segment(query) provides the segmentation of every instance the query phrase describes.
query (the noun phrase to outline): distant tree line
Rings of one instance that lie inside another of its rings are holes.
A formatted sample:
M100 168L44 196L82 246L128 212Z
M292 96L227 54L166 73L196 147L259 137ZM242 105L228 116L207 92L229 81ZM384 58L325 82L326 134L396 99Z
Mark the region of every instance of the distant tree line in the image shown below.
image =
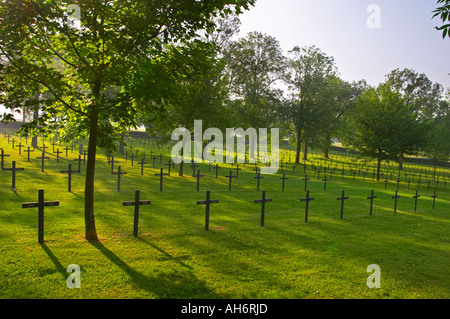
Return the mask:
M339 139L344 145L379 160L390 159L403 162L406 156L421 154L437 160L449 160L450 146L449 89L445 94L441 85L431 82L426 76L409 69L394 70L386 76L385 82L373 87L363 80L350 83L341 78L334 60L315 46L295 47L285 55L274 37L253 31L241 39L235 39L239 29L239 14L253 6L256 0L172 1L167 0L147 1L127 0L111 1L81 0L64 0L46 1L17 0L0 2L0 103L10 111L1 115L2 121L13 121L16 112L29 114L30 122L22 127L22 133L34 136L39 133L50 136L56 132L63 142L85 137L89 140L85 188L86 239L96 240L94 200L95 159L98 146L113 153L130 128L146 125L150 133L166 136L180 126L192 131L195 119L203 119L203 127L216 127L223 130L228 127L279 128L296 148L296 162L307 158L308 147L320 148L326 157L333 139ZM445 4L434 12L445 22L439 29L448 35L448 1L437 1ZM79 9L80 16L71 16L74 7Z

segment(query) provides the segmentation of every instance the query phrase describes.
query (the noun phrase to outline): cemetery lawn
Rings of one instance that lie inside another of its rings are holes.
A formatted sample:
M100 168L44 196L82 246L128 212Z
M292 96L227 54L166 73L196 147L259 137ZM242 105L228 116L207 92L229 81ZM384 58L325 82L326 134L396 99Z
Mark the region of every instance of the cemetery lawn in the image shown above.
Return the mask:
M336 175L328 182L326 192L322 180L309 166L306 171L312 179L308 182L309 195L316 199L310 203L308 223L305 222L305 203L299 200L305 196L302 164L293 175L292 169L286 170L285 192L281 191L281 172L273 176L265 175L258 193L252 165L240 166L239 179L233 179L231 193L225 176L237 165L222 164L217 180L213 169L201 164L200 173L206 175L200 181L200 191L196 192L196 181L189 166L185 164L185 177L178 177L178 165L164 181L163 192L159 192L159 177L153 175L169 160L169 152L161 150L165 158L153 168L149 159L141 177L140 166L121 155L116 157L126 175L121 176L121 191L117 193L117 176L111 174L104 152L99 150L97 158L95 215L99 242L92 243L84 240L84 164L80 174L73 174L72 192L67 192L67 174L59 172L67 169L70 162L76 170L75 153L61 154L60 163L56 163L56 156L48 148L45 172L41 172L40 152L33 152L29 162L1 136L0 145L10 157L5 158L5 167L10 167L13 159L26 170L17 172L16 191L11 191L11 172L0 171L0 298L158 298L228 298L284 299L313 298L450 298L450 243L449 239L450 207L450 184L445 192L441 183L437 191L436 208L432 210L433 187L421 186L416 213L413 198L418 183L412 183L409 191L405 180L400 184L397 214L393 213L396 183L392 181L387 184L366 178ZM22 202L36 202L39 188L45 188L45 201L60 201L60 207L45 207L45 244L37 243L37 208L21 209ZM140 206L139 237L133 237L133 207L123 207L121 202L134 200L135 189L141 190L141 200L152 200L151 206ZM69 289L65 283L69 275L66 270L71 263L81 266L81 289ZM368 277L367 266L378 264L381 270L381 289L368 289L366 282ZM197 200L205 200L206 190L211 190L211 199L218 199L220 203L211 205L209 232L204 230L205 205L197 205ZM266 204L265 227L260 227L261 205L253 202L261 197L262 189L274 201ZM342 189L349 198L345 203L344 218L340 219L340 198ZM373 188L378 198L374 200L373 215L369 216L370 193ZM140 146L141 151L150 151L150 147Z

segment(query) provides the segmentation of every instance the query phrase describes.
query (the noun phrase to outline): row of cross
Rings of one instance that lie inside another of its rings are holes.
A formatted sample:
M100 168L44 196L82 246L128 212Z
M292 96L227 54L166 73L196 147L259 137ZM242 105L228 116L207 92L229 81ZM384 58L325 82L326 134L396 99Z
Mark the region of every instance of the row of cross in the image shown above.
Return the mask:
M38 202L32 202L22 203L22 208L38 208L38 243L44 243L44 207L52 207L59 206L59 201L44 201L44 189L40 189L38 192ZM152 204L150 200L140 200L140 190L135 190L135 201L123 201L122 206L134 206L134 217L133 236L138 237L139 207ZM197 201L197 205L205 205L205 230L209 231L210 208L211 204L215 204L219 203L219 199L211 199L211 191L207 190L206 193L206 200ZM272 199L266 197L266 191L262 191L262 198L253 201L256 203L262 204L261 209L261 227L264 227L265 211L266 203L272 202ZM310 202L315 200L315 198L310 196L309 190L307 190L305 198L301 198L300 201L306 203L305 208L305 222L308 222L309 204ZM345 196L345 192L343 189L341 196L336 199L341 201L340 219L343 219L344 211L344 201L349 200L349 196ZM371 194L367 199L370 199L370 215L372 215L373 207L373 200L377 198L372 189ZM394 199L394 213L397 213L397 201L400 197L396 191L395 195L391 197ZM417 211L417 201L420 196L416 190L416 194L412 197L415 199L415 206L414 211ZM435 201L437 196L435 191L433 195L433 211L435 208Z
M81 162L86 162L86 151L82 151L80 146L80 149L83 153L83 159L81 158L81 154L73 161L78 161L78 169L76 170L72 169L72 164L69 164L68 170L62 170L61 173L68 173L68 191L71 191L72 177L72 173L80 173L81 167ZM127 172L122 171L120 165L115 173L114 168L114 164L119 162L115 160L113 155L107 155L107 162L111 167L111 174L118 176L117 190L120 191L121 175L127 174ZM4 157L8 157L8 154L4 154L4 150L1 148L1 164L2 170L12 171L12 189L15 190L16 171L24 170L25 169L16 167L16 163L14 160L11 168L4 168ZM164 173L162 168L160 169L160 173L154 175L160 177L160 191L163 191L163 176L170 176L171 168L175 167L173 162L169 159L169 163L164 165L168 166L168 173ZM200 174L200 170L195 171L197 167L197 163L193 162L191 166L193 169L193 174L192 176L197 178L197 191L199 191L200 178L206 176ZM232 178L239 178L239 171L242 170L237 163L237 167L232 170L236 170L236 175L232 175L232 171L225 177L229 179L228 187L231 192ZM255 165L255 178L257 181L257 189L259 192L260 184L260 180L264 178L264 177L260 175L259 168ZM49 159L45 154L45 144L43 144L44 150L41 157L36 157L42 161L42 171L44 171L44 160ZM145 152L141 162L137 163L137 164L141 165L141 175L143 175L144 164L148 164L145 161ZM284 172L283 175L280 179L282 182L282 191L285 191L285 181L288 179ZM307 188L307 183L310 179L306 173L306 176L301 180L305 182L305 192ZM326 192L327 182L331 180L326 177L321 181L324 182L324 190ZM216 179L218 176L218 171L220 168L217 163L215 166L215 171ZM417 183L417 189L420 190L421 182L420 177ZM411 180L408 180L408 191L410 188ZM387 187L388 179L384 181L386 190ZM444 191L446 188L447 181L444 180ZM399 187L400 180L397 180L397 190ZM430 180L428 180L428 191L430 186ZM155 157L152 153L151 157L154 161ZM440 180L436 180L436 188ZM163 157L161 153L160 160L160 164ZM211 171L211 162L208 167ZM344 175L342 174L342 180Z

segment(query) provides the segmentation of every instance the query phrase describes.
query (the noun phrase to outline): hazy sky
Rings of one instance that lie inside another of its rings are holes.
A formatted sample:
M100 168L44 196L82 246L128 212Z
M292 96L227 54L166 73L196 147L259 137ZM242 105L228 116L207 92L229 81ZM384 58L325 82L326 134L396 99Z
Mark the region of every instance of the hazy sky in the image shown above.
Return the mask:
M369 84L375 85L385 80L385 75L397 68L408 68L420 73L425 73L431 81L440 83L446 88L450 87L450 38L442 39L442 32L434 28L443 24L438 18L432 19L432 12L437 6L437 0L277 0L257 0L255 6L241 16L241 38L251 31L258 31L276 37L285 53L295 46L306 46L317 45L326 55L333 56L342 78L349 81L366 79ZM368 20L374 22L375 12L367 10L372 3L380 9L380 28L369 28Z

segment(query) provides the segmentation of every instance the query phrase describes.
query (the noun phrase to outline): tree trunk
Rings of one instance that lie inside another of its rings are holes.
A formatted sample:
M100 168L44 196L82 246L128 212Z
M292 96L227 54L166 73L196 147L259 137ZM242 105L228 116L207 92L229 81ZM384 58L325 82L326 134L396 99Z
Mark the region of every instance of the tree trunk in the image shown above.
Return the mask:
M99 78L95 81L92 91L94 98L91 112L89 114L89 133L88 156L85 181L85 236L87 241L97 241L98 239L95 225L94 208L94 192L95 170L96 154L98 137L98 133L99 124L98 126L99 116L97 106L97 104L100 99L102 82L101 79L101 74L99 74Z
M306 161L307 161L307 156L308 144L307 140L305 140L304 147L303 160Z
M404 161L402 156L400 156L399 159L399 164L398 168L399 170L403 170L403 163Z
M124 140L125 134L121 134L121 137L119 147L119 151L122 155L124 152Z
M434 160L434 164L433 177L433 181L436 181L436 173L437 163L438 161L436 157Z
M380 177L381 160L380 158L377 158L377 181L379 181Z
M37 122L39 118L39 106L37 105L34 110L33 116L33 120ZM38 139L37 135L32 137L31 145L33 148L37 148L38 146ZM36 99L34 100L39 100L40 94L40 92L37 92L34 97ZM37 124L36 125L37 127Z
M183 158L184 152L184 145L183 146L181 150L181 155L180 153L181 159L182 159L180 163L179 176L183 176L183 166L184 162ZM183 139L183 145L184 143L184 141Z
M94 183L95 171L96 151L98 135L98 115L99 114L95 113L90 116L90 129L88 151L85 185L85 236L87 240L92 241L98 241L95 224L94 209Z
M298 164L299 164L300 160L301 144L301 131L297 132L297 143L296 154L295 163Z

